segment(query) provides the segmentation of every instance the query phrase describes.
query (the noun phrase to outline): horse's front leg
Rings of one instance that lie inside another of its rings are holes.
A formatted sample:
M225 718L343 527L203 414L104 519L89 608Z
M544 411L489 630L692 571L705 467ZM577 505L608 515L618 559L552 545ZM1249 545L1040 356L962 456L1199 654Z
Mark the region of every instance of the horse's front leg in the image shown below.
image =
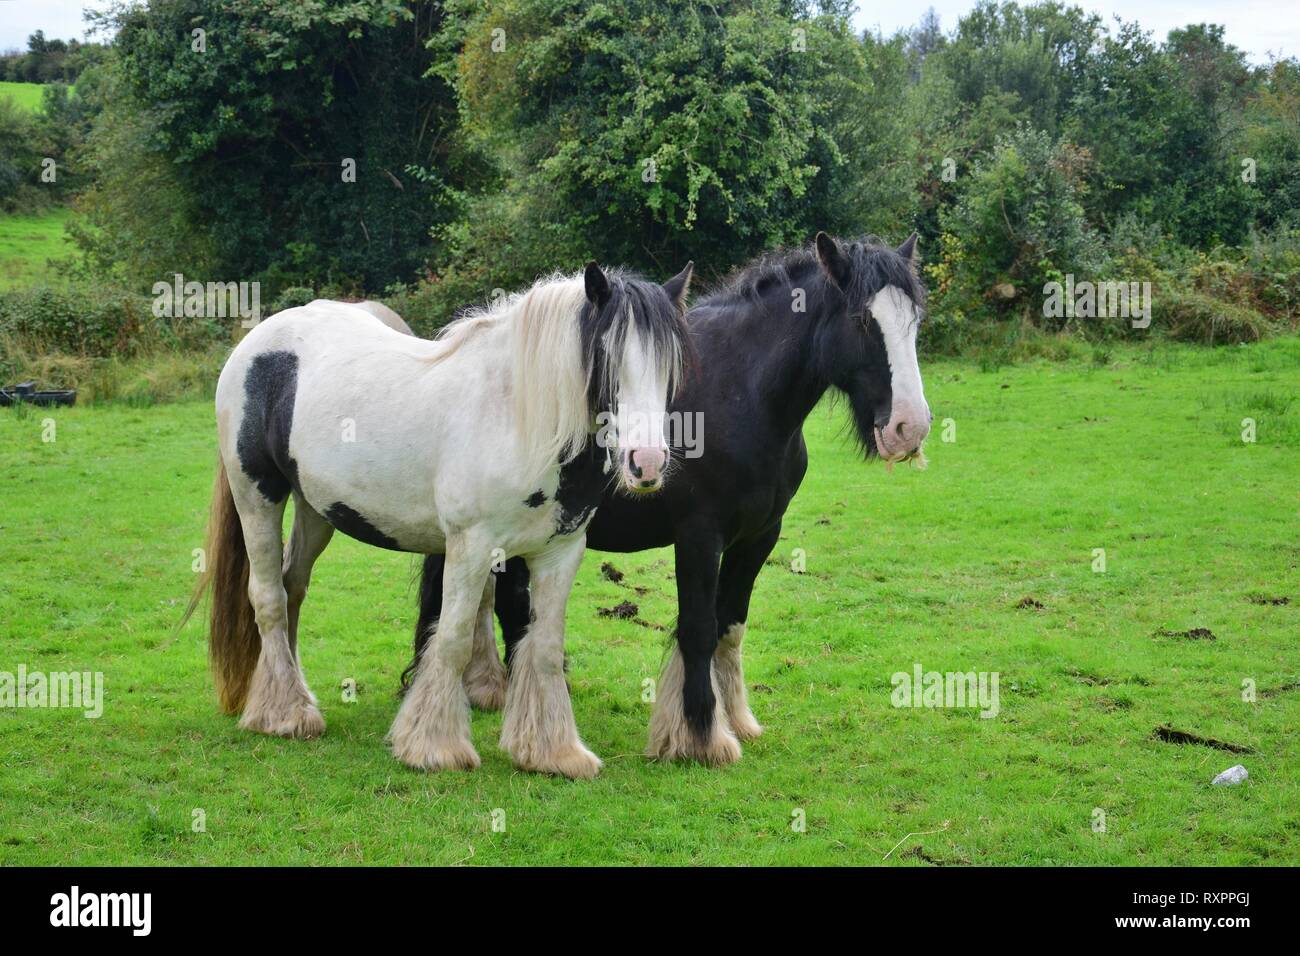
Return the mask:
M742 664L742 642L745 636L750 600L757 577L780 536L781 525L780 521L756 538L735 543L724 554L721 565L717 598L717 621L719 640L714 656L714 669L720 697L729 722L738 739L743 741L758 737L763 730L749 708Z
M561 774L571 778L592 778L602 766L601 761L585 747L578 735L564 672L564 618L567 599L585 548L585 539L580 539L529 559L528 566L532 580L532 601L535 619L512 654L500 745L521 769Z
M454 536L448 540L444 574L442 607L435 632L422 652L413 681L389 733L393 754L409 766L426 769L473 769L481 763L470 739L469 703L461 679L471 656L476 621L491 563L491 548L468 533Z
M677 644L659 680L650 724L648 755L663 760L690 759L709 765L729 764L741 758L741 748L722 704L713 663L719 635L716 612L721 536L704 524L681 533L675 545L676 573L679 606Z

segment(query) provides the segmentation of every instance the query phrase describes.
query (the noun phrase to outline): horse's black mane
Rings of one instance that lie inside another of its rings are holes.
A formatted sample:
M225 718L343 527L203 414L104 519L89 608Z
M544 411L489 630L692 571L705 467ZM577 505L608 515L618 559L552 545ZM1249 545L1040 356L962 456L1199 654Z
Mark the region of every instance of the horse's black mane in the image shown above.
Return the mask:
M851 264L849 288L842 291L849 303L851 311L860 311L876 292L889 285L897 286L920 308L925 307L926 291L911 262L877 237L868 235L852 240L835 240ZM720 305L737 299L759 301L770 291L808 282L809 275L826 277L813 244L805 246L781 248L770 252L735 272L699 301L697 305Z
M682 337L681 317L675 308L664 309L656 300L663 298L661 285L619 266L604 270L612 295L604 310L613 316L620 316L630 304L633 322L643 334L650 336L657 348L668 348L673 339Z
M589 301L583 305L583 345L589 375L593 375L593 400L603 409L612 397L608 393L611 383L602 379L597 370L605 367L607 360L604 350L606 334L614 323L628 315L644 341L650 343L657 354L678 354L681 366L674 369L669 385L670 396L680 383L679 377L688 373L693 364L693 355L682 314L677 307L669 302L661 285L619 266L603 270L609 289L609 298L599 309Z

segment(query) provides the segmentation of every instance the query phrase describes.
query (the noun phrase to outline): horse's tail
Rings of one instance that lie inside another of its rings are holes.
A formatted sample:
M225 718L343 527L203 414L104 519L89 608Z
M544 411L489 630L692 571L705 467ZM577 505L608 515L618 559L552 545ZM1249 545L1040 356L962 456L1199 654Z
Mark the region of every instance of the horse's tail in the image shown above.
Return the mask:
M261 641L248 591L249 562L241 524L230 487L224 463L219 463L215 479L205 552L206 566L181 622L181 626L191 617L208 587L212 589L209 629L209 656L221 708L230 715L243 710L251 678L260 656Z
M432 635L441 610L442 587L445 558L442 554L427 555L422 563L419 596L419 613L414 636L413 655L410 663L401 674L399 696L404 696L409 689L422 655Z

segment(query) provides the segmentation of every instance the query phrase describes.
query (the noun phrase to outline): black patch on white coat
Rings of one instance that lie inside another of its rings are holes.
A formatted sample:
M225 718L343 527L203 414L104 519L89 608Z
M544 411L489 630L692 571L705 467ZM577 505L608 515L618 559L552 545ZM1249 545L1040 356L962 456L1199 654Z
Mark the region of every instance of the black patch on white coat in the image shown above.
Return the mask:
M324 518L336 529L355 539L374 546L396 551L404 550L395 539L385 534L359 513L342 502L335 502L324 513Z
M536 508L544 504L547 499L543 491L540 490L536 491L525 500L525 504L531 508Z
M290 491L298 488L297 464L289 454L289 437L292 429L299 357L288 351L269 351L256 356L250 363L245 381L245 404L236 447L241 468L266 499L277 504L285 500Z
M603 468L605 451L591 440L578 456L561 467L559 481L555 496L557 504L555 536L568 536L580 532L596 509L610 481Z

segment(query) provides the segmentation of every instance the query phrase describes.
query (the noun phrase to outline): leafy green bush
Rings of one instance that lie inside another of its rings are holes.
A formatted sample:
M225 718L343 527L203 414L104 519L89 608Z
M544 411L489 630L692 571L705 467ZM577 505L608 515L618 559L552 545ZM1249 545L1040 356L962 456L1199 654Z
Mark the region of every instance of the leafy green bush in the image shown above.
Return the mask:
M1179 244L1159 224L1128 213L1121 215L1104 243L1099 242L1069 203L1056 201L1068 192L1054 189L1039 136L1036 150L1004 144L990 165L978 167L956 208L948 215L937 258L924 269L932 290L931 320L925 329L926 346L935 351L1000 355L1025 354L1026 326L1068 330L1090 340L1159 335L1210 345L1254 341L1296 327L1300 317L1300 231L1284 229L1254 237L1241 249L1221 245L1202 252ZM1110 318L1044 319L1042 283L1061 280L1065 272L1073 272L1077 281L1149 284L1151 326L1136 330L1129 321ZM1021 175L1036 166L1024 156L1036 157L1037 168L1048 171L1029 189ZM998 344L1009 337L1020 343L1014 350ZM1041 227L1057 210L1051 230Z
M228 352L225 347L211 347L202 351L163 354L153 353L128 357L92 357L39 350L30 352L20 342L0 336L0 378L5 384L33 380L38 388L76 388L78 405L113 402L144 406L184 399L211 397Z
M938 285L934 310L961 321L969 317L995 318L1014 311L1027 318L1041 315L1042 288L1048 281L1061 281L1068 272L1081 278L1099 276L1104 260L1101 243L1086 220L1080 198L1089 154L1067 142L1055 140L1044 132L1022 126L1000 140L989 158L976 163L956 204L943 212L940 260L927 273Z
M263 315L268 317L286 309L303 306L319 297L313 288L302 286L291 286L282 290L272 303L269 309L264 310Z
M1243 248L1244 263L1254 277L1254 300L1258 306L1294 328L1300 321L1300 226L1290 226L1266 235L1253 235Z
M0 337L30 350L36 349L80 356L127 356L159 350L192 351L204 348L230 335L229 327L212 320L189 318L158 318L152 312L152 298L118 290L71 287L64 289L35 289L0 293Z
M270 294L280 286L351 280L368 289L415 278L429 256L429 228L453 218L452 193L473 170L473 163L456 164L456 103L448 83L429 72L434 58L425 45L444 23L444 5L423 0L352 0L346 3L304 3L299 0L156 0L148 5L120 5L112 15L123 108L137 118L129 148L141 157L165 164L165 170L146 168L176 187L207 241L202 251L213 263L205 278L265 280ZM165 244L173 229L134 212L141 203L127 192L113 191L101 194L103 221L127 224L145 245ZM204 53L196 56L190 31L201 24L207 37ZM175 260L162 270L201 274Z
M43 160L54 152L43 132L38 117L19 107L14 99L0 95L0 212L32 212L41 209L51 201L53 190L40 182Z
M1173 338L1209 345L1257 341L1280 330L1278 325L1257 310L1229 299L1221 298L1195 290L1172 288L1164 291L1156 300L1155 319Z
M428 338L434 336L440 329L454 318L457 311L466 306L486 301L486 296L463 295L452 290L446 282L424 282L410 288L395 286L380 300L399 314L417 335Z
M1109 273L1126 281L1150 282L1152 290L1152 328L1175 338L1207 344L1226 344L1252 341L1296 327L1300 314L1300 233L1282 230L1273 234L1255 236L1241 249L1222 246L1200 252L1177 244L1152 224L1139 224L1131 218L1121 218L1108 242Z
M701 2L690 0L614 0L593 4L562 0L506 0L491 4L460 0L449 5L461 41L442 64L442 75L455 78L468 131L489 146L502 171L522 184L511 200L542 207L523 215L524 228L551 222L559 229L534 233L533 244L558 236L560 253L578 244L588 256L669 276L692 258L707 272L722 272L773 245L806 241L819 228L842 229L847 189L812 188L824 169L868 160L866 182L881 178L880 162L895 156L864 144L859 156L845 157L836 136L848 145L847 127L865 125L862 116L848 116L844 104L867 100L874 92L867 47L855 38L846 16L809 17L810 5L764 0ZM582 259L554 254L545 268L577 269ZM487 260L489 269L508 269L514 260L501 255ZM507 288L501 275L477 283ZM854 210L860 226L871 210ZM881 113L889 100L869 100Z

